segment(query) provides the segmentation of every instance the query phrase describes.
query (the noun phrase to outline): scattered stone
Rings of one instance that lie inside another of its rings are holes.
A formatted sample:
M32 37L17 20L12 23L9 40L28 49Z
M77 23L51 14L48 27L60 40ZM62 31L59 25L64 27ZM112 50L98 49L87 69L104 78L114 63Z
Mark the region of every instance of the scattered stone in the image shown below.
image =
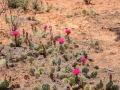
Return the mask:
M97 66L93 67L96 69L99 69L99 67Z
M26 80L30 79L29 75L24 75L24 79Z
M94 60L90 58L87 59L91 62L94 62Z
M88 84L93 85L94 85L94 81L93 83L92 81Z
M10 87L12 88L20 88L20 84L15 84Z

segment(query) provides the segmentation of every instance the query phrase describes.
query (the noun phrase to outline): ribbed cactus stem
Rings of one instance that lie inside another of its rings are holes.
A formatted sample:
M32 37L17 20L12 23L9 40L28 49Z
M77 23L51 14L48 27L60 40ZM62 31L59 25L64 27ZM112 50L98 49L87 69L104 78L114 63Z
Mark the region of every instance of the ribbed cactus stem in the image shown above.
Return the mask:
M79 83L79 79L77 74L75 77L75 81L77 85Z

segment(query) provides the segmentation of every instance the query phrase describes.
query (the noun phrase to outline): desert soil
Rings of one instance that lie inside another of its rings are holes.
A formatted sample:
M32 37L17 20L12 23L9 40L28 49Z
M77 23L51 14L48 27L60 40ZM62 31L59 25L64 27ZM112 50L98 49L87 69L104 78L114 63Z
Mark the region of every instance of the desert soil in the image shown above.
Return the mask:
M48 2L48 3L53 5L55 7L59 10L53 9L49 12L39 12L30 11L25 14L24 12L20 13L20 17L25 18L29 16L33 16L38 20L44 22L44 25L51 25L53 28L53 32L55 33L60 32L62 35L63 33L66 28L68 28L72 30L71 38L77 42L80 43L86 43L87 41L88 45L91 41L99 41L100 45L100 49L90 49L88 53L88 57L93 59L93 61L90 65L99 67L99 77L103 79L108 79L108 75L109 73L113 73L113 78L114 82L120 86L120 35L120 0L91 0L91 4L89 5L85 5L83 1L84 0L43 0L44 3ZM0 69L0 81L2 81L4 77L3 76L5 73L13 77L14 79L10 85L10 87L14 84L20 84L20 89L17 90L27 90L22 88L28 87L28 88L33 86L37 81L34 81L36 77L28 76L31 78L27 80L24 79L24 75L28 75L27 69L30 65L30 63L26 61L25 63L23 62L18 62L14 63L14 67L16 68L6 69L5 67ZM0 14L0 41L1 45L8 45L11 41L10 36L9 38L10 30L9 26L5 23L4 19L4 15L5 13L9 13L9 9L4 12ZM69 18L65 17L68 15L74 15L74 13L79 11L82 10L90 10L90 8L96 11L97 15L90 15L84 16L83 14L79 14ZM22 32L23 27L28 33L32 33L30 23L26 21L19 27L19 30L22 34ZM47 79L44 81L51 81L46 76L41 77ZM16 9L11 13L16 14L17 14L17 10ZM41 25L39 31L41 31L41 27L44 27L42 26ZM35 42L40 41L35 39ZM1 59L4 56L0 56ZM86 48L87 46L86 47L82 47L82 48Z

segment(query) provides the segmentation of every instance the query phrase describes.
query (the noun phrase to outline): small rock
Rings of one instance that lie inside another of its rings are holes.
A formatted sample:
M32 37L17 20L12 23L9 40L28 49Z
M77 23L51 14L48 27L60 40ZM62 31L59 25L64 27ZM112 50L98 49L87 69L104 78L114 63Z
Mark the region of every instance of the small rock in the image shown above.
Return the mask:
M96 69L99 69L99 67L97 66L93 67Z
M30 79L29 75L24 75L24 79L26 80Z
M91 62L94 62L94 60L90 58L87 59Z
M89 84L94 85L94 82L90 82Z

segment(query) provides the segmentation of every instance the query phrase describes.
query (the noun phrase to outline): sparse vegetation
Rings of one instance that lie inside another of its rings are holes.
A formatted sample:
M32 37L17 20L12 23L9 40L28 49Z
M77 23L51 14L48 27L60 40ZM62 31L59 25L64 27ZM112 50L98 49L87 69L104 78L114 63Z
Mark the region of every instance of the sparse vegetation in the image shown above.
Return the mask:
M91 9L85 10L87 9L80 10L71 14L70 13L64 14L64 17L56 18L58 14L55 14L55 21L53 26L52 23L46 24L49 21L44 21L43 15L49 14L49 20L53 20L50 18L53 18L51 13L51 9L53 9L53 5L48 2L45 2L41 0L8 0L7 6L10 13L5 14L3 23L7 26L3 28L9 27L10 31L8 44L4 45L0 44L0 71L1 69L0 75L4 75L6 72L9 76L5 75L0 83L0 90L6 89L8 88L13 90L17 88L20 89L26 88L34 90L119 90L119 85L113 79L114 75L114 71L110 70L103 71L103 69L94 63L94 59L99 60L95 57L99 57L99 53L102 53L104 48L99 40L94 40L90 34L90 38L86 31L75 31L81 28L86 29L88 23L86 23L82 26L79 22L79 26L73 25L76 23L74 20L79 18L80 19L86 20L86 22L90 21L89 18L93 18L98 15L95 10ZM64 10L59 7L55 9L57 10L52 12L62 13ZM33 13L30 15L26 13L20 12L19 13L19 9L23 9L25 12L30 11L27 13ZM80 37L80 40L75 39L73 33ZM91 4L90 0L84 0L85 4ZM38 15L43 18L43 22L39 21ZM64 26L59 29L59 23ZM94 51L96 54L91 57ZM71 21L66 23L64 22L68 20ZM21 86L22 80L25 81ZM102 57L101 61L104 57L100 54ZM16 71L15 75L12 74ZM101 76L101 74L107 76ZM16 10L18 12L13 12ZM89 26L87 29L91 28ZM62 24L64 23L66 24L67 25ZM91 32L88 33L91 34ZM83 38L82 36L83 33ZM31 82L32 79L32 84Z

